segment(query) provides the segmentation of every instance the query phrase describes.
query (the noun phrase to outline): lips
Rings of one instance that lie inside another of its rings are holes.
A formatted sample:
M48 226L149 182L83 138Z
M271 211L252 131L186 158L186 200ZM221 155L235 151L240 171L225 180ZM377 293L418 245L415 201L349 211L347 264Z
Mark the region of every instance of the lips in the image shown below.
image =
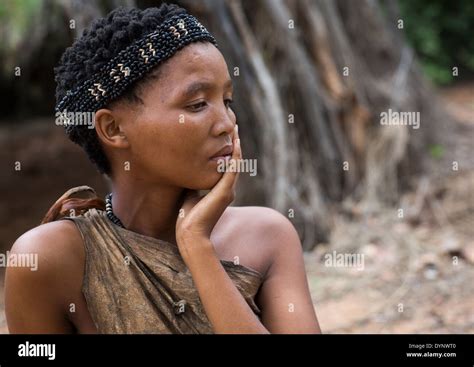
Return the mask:
M221 159L231 155L233 151L233 149L232 145L227 145L214 154L210 159L215 160Z

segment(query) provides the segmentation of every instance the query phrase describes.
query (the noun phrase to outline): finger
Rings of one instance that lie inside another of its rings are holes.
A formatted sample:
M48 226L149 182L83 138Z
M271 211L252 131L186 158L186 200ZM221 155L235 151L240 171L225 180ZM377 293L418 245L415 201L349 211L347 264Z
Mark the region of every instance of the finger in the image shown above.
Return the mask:
M240 141L238 131L238 125L236 125L234 129L233 142L233 152L231 158L226 166L226 170L223 176L215 187L216 191L222 191L226 192L234 189L238 176L237 167L242 155ZM231 167L232 163L234 165L234 169L231 171Z
M241 147L240 138L238 131L238 125L236 125L235 135L236 135L235 139L234 150L232 159L233 158L235 162L240 162L242 158L242 151ZM239 175L238 169L235 173L233 180L232 186L232 190L235 190Z
M208 194L203 197L199 204L199 208L205 208L206 214L202 214L207 216L209 220L217 219L221 216L228 204L224 205L222 198L233 198L235 184L238 176L238 172L231 172L226 166L226 171L220 180ZM237 163L241 156L240 140L239 142L237 127L234 130L234 135L233 144L234 142L233 153L231 159Z

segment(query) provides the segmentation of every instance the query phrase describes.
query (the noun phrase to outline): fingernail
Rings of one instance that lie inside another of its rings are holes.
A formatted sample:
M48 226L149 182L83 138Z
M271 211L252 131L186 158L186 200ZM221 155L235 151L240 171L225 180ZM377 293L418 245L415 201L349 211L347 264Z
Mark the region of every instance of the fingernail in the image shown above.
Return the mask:
M236 123L235 128L236 133L238 133L238 126Z

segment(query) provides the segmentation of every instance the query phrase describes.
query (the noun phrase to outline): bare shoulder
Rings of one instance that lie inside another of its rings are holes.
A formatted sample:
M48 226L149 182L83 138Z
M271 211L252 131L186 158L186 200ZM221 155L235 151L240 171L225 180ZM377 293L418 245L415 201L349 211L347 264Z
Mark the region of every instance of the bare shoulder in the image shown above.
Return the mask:
M270 333L319 333L320 329L315 312L309 288L305 267L302 246L297 232L290 220L284 215L273 209L261 207L243 207L241 208L234 208L232 218L235 222L234 226L239 228L233 230L235 236L241 238L243 242L240 246L248 246L253 249L254 257L260 259L261 264L253 263L264 268L264 280L256 296L255 300L262 312L261 317L262 322ZM246 256L245 261L251 262L256 260Z
M17 239L10 250L9 257L18 260L11 266L7 266L6 279L7 286L21 286L25 291L28 286L45 288L47 293L66 293L72 291L72 285L77 284L78 277L82 276L82 272L84 261L84 252L81 235L73 222L68 220L61 220L38 226L26 232Z
M68 220L61 220L38 226L26 232L17 239L10 250L10 254L37 254L39 262L38 267L42 266L51 267L53 266L70 265L69 261L80 255L81 251L82 238L74 223Z
M238 230L240 235L246 235L247 232L253 239L257 241L263 246L277 247L280 251L285 245L281 244L283 239L293 236L299 237L291 221L285 216L276 210L268 207L252 206L246 207L233 207L229 208L231 211L232 221L235 227L234 230Z
M70 326L65 317L69 299L74 298L80 288L84 258L81 235L71 221L61 220L36 227L21 235L14 243L9 253L5 281L5 308L9 330L14 333L45 332L66 332L70 330Z
M225 229L224 233L229 247L233 249L235 253L239 252L243 264L246 262L263 274L267 274L269 268L277 256L284 256L285 253L302 253L301 245L298 234L290 220L278 211L267 207L251 206L244 207L228 207L222 217L222 225Z

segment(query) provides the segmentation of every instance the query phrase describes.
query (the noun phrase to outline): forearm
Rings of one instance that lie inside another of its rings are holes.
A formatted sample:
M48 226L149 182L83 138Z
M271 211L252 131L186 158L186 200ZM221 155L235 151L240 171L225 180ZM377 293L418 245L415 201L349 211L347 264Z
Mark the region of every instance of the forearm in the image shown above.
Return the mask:
M258 318L254 313L225 270L215 252L212 243L207 239L203 239L197 240L193 240L192 248L187 247L183 254L183 258L191 273L195 285L208 318L212 325L215 333L268 333L268 331L262 324Z

